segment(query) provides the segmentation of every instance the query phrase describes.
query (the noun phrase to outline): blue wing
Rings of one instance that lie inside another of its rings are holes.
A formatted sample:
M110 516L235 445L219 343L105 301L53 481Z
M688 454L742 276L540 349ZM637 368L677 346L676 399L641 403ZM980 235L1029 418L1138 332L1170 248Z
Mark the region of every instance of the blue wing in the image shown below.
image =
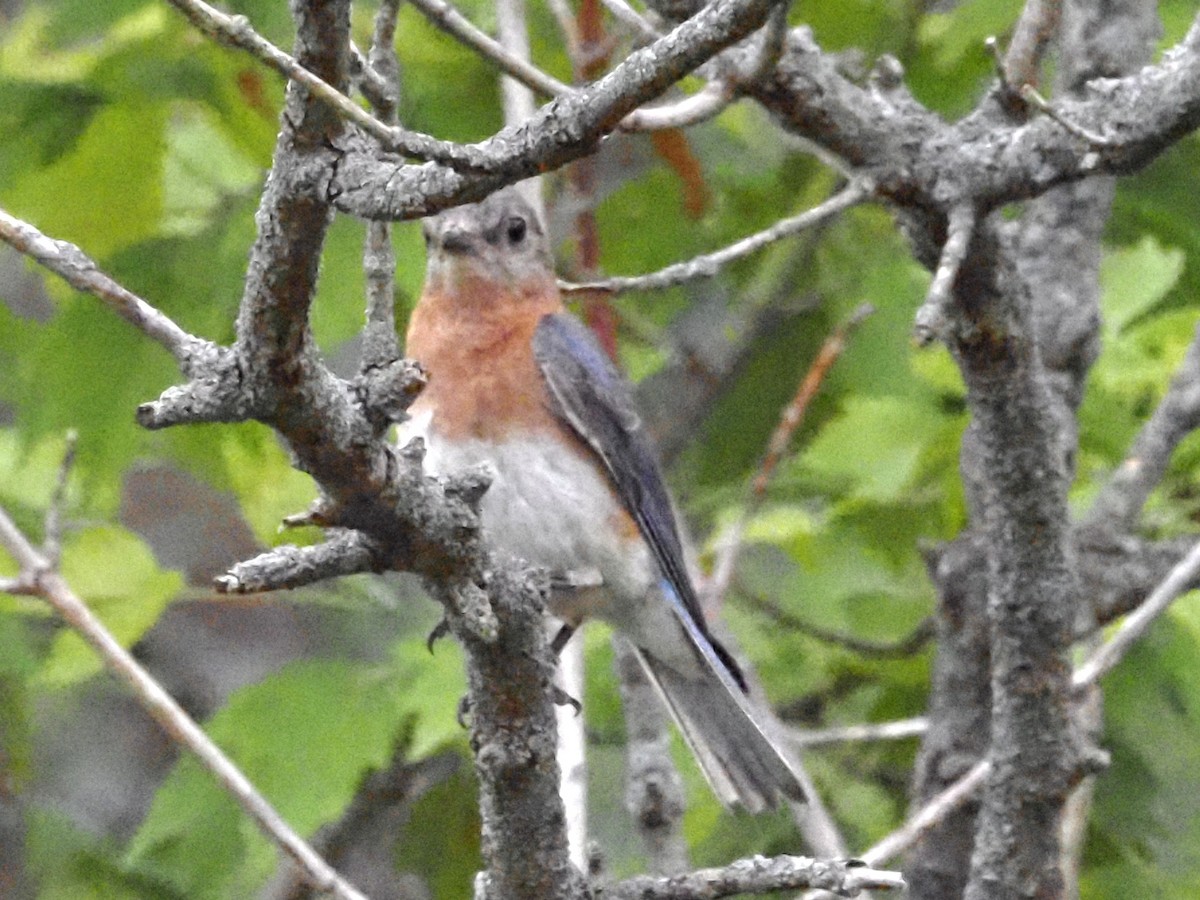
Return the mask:
M653 553L665 582L661 595L679 616L690 645L703 663L698 674L681 674L640 648L637 652L648 674L658 688L718 796L728 805L740 803L752 812L775 806L779 794L803 802L807 796L800 776L759 723L745 695L747 685L733 658L709 633L687 570L675 516L652 444L643 429L633 401L632 389L585 326L569 315L558 314L542 317L533 341L535 358L551 395L554 412L580 436L603 463L613 486Z
M600 458L625 508L635 520L642 535L652 551L660 569L693 625L708 641L737 680L742 681L736 667L710 635L687 571L674 513L653 446L644 431L633 400L631 385L615 367L588 328L566 313L543 316L536 331L533 344L535 358L548 387L555 406L555 413L572 427Z

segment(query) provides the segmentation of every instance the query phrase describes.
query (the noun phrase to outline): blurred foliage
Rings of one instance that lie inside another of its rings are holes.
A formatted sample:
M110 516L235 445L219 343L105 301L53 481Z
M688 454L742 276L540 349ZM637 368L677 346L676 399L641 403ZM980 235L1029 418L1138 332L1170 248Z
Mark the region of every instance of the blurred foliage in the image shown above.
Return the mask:
M857 209L818 231L773 247L705 286L617 298L624 362L639 379L673 362L673 324L699 300L716 301L753 337L745 362L714 402L670 474L707 564L723 529L736 519L770 433L824 338L866 300L876 307L829 374L763 504L748 522L746 551L723 617L784 715L805 728L890 720L923 712L930 653L865 655L830 634L883 644L903 642L933 608L919 546L954 537L967 517L955 466L966 413L956 369L944 351L913 348L910 319L928 281L883 210ZM198 335L231 341L258 193L269 164L283 90L278 78L246 57L203 40L173 11L151 0L41 0L6 22L0 46L0 206L85 250L113 275ZM174 602L204 589L163 568L156 536L127 527L127 475L150 462L179 468L240 512L240 520L203 519L215 533L244 529L263 545L281 542L279 518L306 506L313 489L268 430L252 425L141 432L131 413L178 379L167 354L87 297L34 274L48 300L0 293L0 504L39 539L68 428L79 429L78 461L69 485L65 574L126 645L142 647ZM206 726L303 834L337 821L367 775L400 752L413 760L466 745L453 716L463 690L460 656L445 644L430 658L419 640L437 614L427 602L394 599L394 584L373 583L262 601L325 606L324 626L294 657L226 693ZM181 760L137 799L132 829L103 828L55 797L63 774L35 752L49 700L76 695L102 674L90 652L37 602L0 595L0 795L18 804L22 873L36 898L248 897L271 877L279 860L243 815L190 759ZM1100 780L1083 875L1085 897L1194 897L1200 885L1194 798L1200 794L1200 699L1193 674L1200 624L1195 599L1180 605L1106 682L1107 739L1115 764ZM1200 264L1200 142L1193 137L1119 187L1103 268L1104 344L1083 408L1074 503L1084 509L1162 394L1195 331ZM822 200L837 185L829 172L783 137L759 109L744 103L671 143L618 135L597 158L601 266L610 273L643 272L718 246ZM1008 34L1021 3L971 0L928 14L921 3L813 0L792 12L853 70L888 52L903 61L914 95L948 117L970 110L992 76L983 38ZM405 123L449 139L481 140L501 125L495 72L405 7L399 29ZM392 861L439 898L464 897L478 860L477 824L469 766L420 796L393 838ZM900 823L916 746L907 741L823 748L805 756L853 848L864 847ZM641 858L620 805L621 721L605 628L587 632L594 831L615 874L637 871ZM685 824L697 863L800 849L787 816L739 817L721 811L682 747L676 747L692 801ZM351 365L362 312L361 224L339 218L328 235L312 327L334 365ZM1193 475L1200 441L1188 441L1151 504L1147 526L1162 535L1194 531L1200 500ZM416 226L397 227L397 310L405 315L419 290L423 260ZM279 45L291 44L285 3L251 0L226 3ZM563 79L571 69L548 10L531 8L537 61ZM1178 39L1195 12L1191 0L1166 0L1163 47ZM494 24L490 3L472 0L461 7L485 28ZM373 8L355 8L355 40L368 44ZM575 242L561 234L564 270ZM551 194L569 190L555 174Z

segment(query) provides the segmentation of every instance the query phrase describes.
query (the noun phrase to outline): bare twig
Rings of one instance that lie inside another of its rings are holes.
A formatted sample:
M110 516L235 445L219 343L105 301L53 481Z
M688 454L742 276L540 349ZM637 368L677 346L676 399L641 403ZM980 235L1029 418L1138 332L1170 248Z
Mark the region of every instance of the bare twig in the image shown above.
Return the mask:
M586 719L569 704L560 704L555 707L556 728L558 740L556 757L560 771L560 791L566 816L566 827L570 858L581 871L587 871L588 847L587 817L588 809L586 744L587 740ZM568 698L582 698L585 685L583 641L578 639L568 644L559 655L556 673L556 684Z
M1185 556L1166 578L1137 609L1128 616L1112 636L1093 653L1074 673L1073 685L1076 690L1082 690L1095 683L1117 665L1135 642L1143 636L1157 617L1169 607L1171 603L1187 590L1200 571L1200 542Z
M394 309L394 274L396 265L391 222L368 222L363 259L367 298L362 357L362 370L389 365L400 356ZM399 65L395 49L395 32L400 0L383 0L374 20L374 32L366 68L380 80L370 99L380 120L389 125L397 123L397 105L399 101Z
M371 142L356 134L346 134L339 142L343 163L324 194L338 209L365 218L413 219L457 204L477 200L503 186L559 167L591 152L631 112L662 95L674 83L762 26L777 0L713 0L653 44L634 51L608 73L584 87L555 98L519 128L510 128L472 147L487 168L482 174L465 174L447 167L396 164L393 160L379 160Z
M756 58L746 72L738 76L739 83L756 82L765 79L777 65L784 49L788 23L787 18L790 4L782 4L773 11L761 33L761 41Z
M501 40L495 40L474 25L446 0L412 0L413 5L434 24L493 63L509 76L542 96L553 97L572 92L572 88L537 68ZM636 110L621 120L619 128L626 131L640 132L682 127L704 121L715 115L729 103L733 95L727 86L718 82L683 100L661 106ZM554 10L570 46L579 46L579 37L570 19L563 16L570 10L561 8ZM498 16L498 25L503 26L503 19ZM650 31L650 35L657 38L657 32Z
M567 0L546 0L547 5L555 19L561 32L568 58L574 60L579 57L580 40L578 26L574 12Z
M776 891L812 888L852 897L864 890L900 890L906 885L900 873L870 869L858 860L817 860L805 857L783 856L768 858L756 856L719 868L701 870L669 878L637 877L604 888L601 896L606 900L687 900L698 897L715 900L740 894L758 894Z
M991 773L992 765L988 759L978 762L959 779L935 796L900 828L875 844L860 857L870 865L878 865L904 852L919 840L923 834L947 815L972 798L981 788Z
M796 729L791 732L792 743L800 748L808 748L830 744L898 740L922 736L927 732L928 720L924 717L913 718L889 722L826 728L818 730L804 730Z
M46 513L43 543L43 551L50 567L57 570L60 562L62 543L63 515L70 472L74 464L78 438L77 432L73 428L66 434L64 455L59 468L55 489Z
M951 300L954 284L967 253L977 220L977 212L968 204L962 204L951 210L948 219L946 237L939 262L924 302L917 312L915 319L915 337L920 344L925 345L937 339L944 339L949 325L947 307Z
M1051 118L1071 134L1079 138L1095 148L1102 148L1114 145L1114 141L1085 128L1058 111L1052 103L1041 95L1032 85L1025 84L1018 90L1021 98Z
M894 642L873 641L819 627L796 616L760 594L743 590L742 595L747 603L787 629L807 635L828 644L839 646L864 656L876 658L905 658L917 653L932 640L934 633L933 618L925 619L906 637Z
M736 98L736 92L728 82L721 80L714 80L705 85L701 90L680 100L656 106L644 107L634 111L623 119L620 126L622 130L633 132L647 132L666 129L687 127L711 119L727 107Z
M496 45L513 63L537 71L531 62L531 51L524 0L495 0L497 40ZM531 117L536 109L533 93L538 88L508 74L500 78L505 126L515 127ZM540 201L540 191L534 182L534 190L529 193L538 195L535 208L544 219L543 205ZM557 91L550 97L570 90L569 86L556 81ZM440 3L444 0L417 0L423 3Z
M387 79L382 76L371 63L367 56L353 43L351 44L350 71L352 84L376 110L395 101L394 97L390 96L390 86ZM383 116L380 121L387 121Z
M168 0L201 31L219 42L244 50L288 78L302 85L313 95L336 110L343 117L377 139L383 147L420 160L437 161L456 168L481 169L487 163L473 148L436 139L424 134L384 123L369 113L339 90L305 68L295 59L258 34L243 15L230 16L199 0Z
M600 0L607 10L617 19L646 41L654 41L663 33L639 13L625 0Z
M570 859L581 872L586 872L588 851L587 826L588 795L585 720L570 705L557 704L554 709L557 741L555 757L559 768L559 791L565 815L565 830ZM496 0L497 46L509 59L532 70L525 0ZM583 696L584 678L583 642L577 641L568 644L558 655L558 665L555 673L556 685L567 697L578 698ZM505 125L516 126L530 118L535 110L534 96L528 83L502 75L500 79ZM535 178L519 183L518 188L544 223L546 217L541 178Z
M1085 524L1092 528L1112 528L1125 532L1133 530L1143 507L1152 490L1158 485L1178 444L1200 425L1200 327L1198 327L1182 363L1172 379L1166 394L1142 428L1123 462L1103 487L1085 518Z
M33 226L12 216L0 208L0 239L57 274L78 290L93 294L124 319L164 347L182 364L190 365L193 358L212 345L187 333L165 315L102 272L94 261L75 245L48 237Z
M987 37L984 42L984 47L992 58L995 72L1004 95L1008 97L1020 97L1017 92L1010 83L1004 57L1000 50L999 39L993 35Z
M626 771L625 804L640 838L647 860L647 872L658 875L674 875L689 868L688 846L681 829L686 806L682 779L672 757L666 711L629 641L617 635L612 642L626 732Z
M755 497L760 498L764 497L775 470L786 451L810 404L829 371L845 349L848 336L867 318L874 313L874 307L867 302L857 308L823 343L792 400L785 409L770 439L762 464L752 483L752 490Z
M552 97L571 92L571 88L514 54L474 25L452 5L444 0L411 0L412 4L433 24L464 44L473 49L513 78L545 97Z
M1008 50L1004 57L1002 68L1008 84L1018 86L1035 85L1039 82L1038 67L1047 47L1057 32L1062 12L1062 0L1029 0L1024 6L1017 23L1014 27Z
M365 900L362 894L344 880L299 837L241 772L161 686L119 643L58 574L50 568L50 560L29 543L4 511L0 508L0 542L17 561L28 593L35 593L47 600L56 611L101 657L107 667L132 690L138 701L174 741L192 751L201 763L233 797L269 840L281 849L304 871L306 879L316 888L343 900Z
M254 558L237 563L225 574L213 580L218 592L229 594L248 594L299 587L336 577L367 572L377 572L385 568L383 554L377 544L361 532L335 529L319 544L300 547L292 545L278 546Z
M706 121L716 116L739 97L739 85L759 81L766 77L778 62L784 48L787 24L787 5L781 5L774 10L762 32L762 39L755 58L745 72L733 72L724 77L714 78L696 93L677 101L634 111L621 122L622 130L630 132L645 132L674 128L683 128Z
M746 256L782 238L814 226L843 210L863 202L871 195L872 187L867 181L855 181L838 193L818 206L792 217L781 220L770 227L715 252L699 256L646 275L616 277L579 284L560 282L560 286L565 292L596 291L616 293L632 290L655 290L682 284L692 280L715 276L722 266Z

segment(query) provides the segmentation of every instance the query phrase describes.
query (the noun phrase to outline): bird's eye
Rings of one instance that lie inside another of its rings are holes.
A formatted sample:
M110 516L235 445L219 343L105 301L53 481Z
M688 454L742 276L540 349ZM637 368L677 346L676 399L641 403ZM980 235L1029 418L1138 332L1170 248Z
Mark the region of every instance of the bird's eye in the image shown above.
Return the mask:
M515 216L508 219L506 226L506 234L510 243L515 245L521 243L525 238L527 230L527 224L524 218Z

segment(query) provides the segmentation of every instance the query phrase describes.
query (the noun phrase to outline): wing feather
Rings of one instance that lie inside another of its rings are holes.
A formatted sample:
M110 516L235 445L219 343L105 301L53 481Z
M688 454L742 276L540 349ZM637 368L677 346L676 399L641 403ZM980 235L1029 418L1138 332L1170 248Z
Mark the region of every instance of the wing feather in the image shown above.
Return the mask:
M557 415L571 426L600 458L622 502L649 545L660 568L694 625L713 644L688 573L674 512L655 451L636 410L629 382L614 366L589 329L569 314L553 314L542 317L534 336L534 356L551 395ZM732 661L723 659L733 672Z

